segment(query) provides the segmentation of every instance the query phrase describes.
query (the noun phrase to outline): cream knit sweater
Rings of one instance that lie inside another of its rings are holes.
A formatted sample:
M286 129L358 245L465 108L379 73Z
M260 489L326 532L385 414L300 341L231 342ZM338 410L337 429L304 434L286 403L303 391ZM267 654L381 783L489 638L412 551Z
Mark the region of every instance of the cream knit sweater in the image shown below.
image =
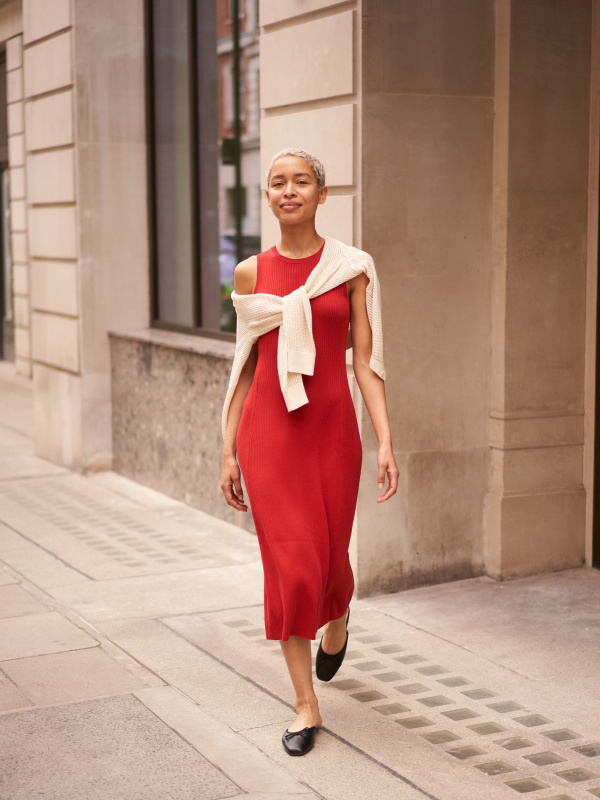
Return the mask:
M283 297L262 293L239 295L233 291L231 296L237 313L236 349L222 416L222 432L225 437L229 407L243 367L256 340L262 335L278 327L278 371L281 389L288 411L293 411L308 402L301 375L313 375L316 351L312 334L312 321L310 299L325 293L364 271L369 279L366 291L366 307L372 333L372 353L369 366L380 378L385 379L381 314L380 288L373 261L369 254L326 236L323 252L320 259L303 286Z

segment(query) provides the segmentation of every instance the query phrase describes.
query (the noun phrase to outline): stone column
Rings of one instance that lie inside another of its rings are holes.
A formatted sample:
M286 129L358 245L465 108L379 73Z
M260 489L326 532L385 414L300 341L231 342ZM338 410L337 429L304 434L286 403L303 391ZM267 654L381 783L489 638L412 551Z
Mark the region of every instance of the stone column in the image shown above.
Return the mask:
M583 451L588 149L592 0L577 0L549 4L541 0L498 0L496 7L496 81L495 100L493 292L490 439L492 459L491 484L486 500L485 535L486 572L501 578L580 565L584 558L585 498L582 482Z
M374 256L382 285L388 405L400 475L399 494L383 507L377 506L376 443L365 411L362 424L364 460L358 510L357 576L359 596L474 576L483 572L482 526L489 460L488 420L490 328L491 232L494 65L494 2L490 0L431 0L425 4L408 0L362 3L362 246Z
M78 0L24 0L24 60L28 202L28 237L32 276L34 405L37 454L75 469L107 468L111 462L110 366L107 330L112 327L144 327L149 321L145 144L143 4Z
M28 214L28 240L31 268L32 304L32 344L36 449L39 455L70 467L81 465L80 358L80 310L77 281L78 246L75 183L75 143L73 113L73 40L71 6L69 0L57 0L49 6L40 0L24 0L24 57Z

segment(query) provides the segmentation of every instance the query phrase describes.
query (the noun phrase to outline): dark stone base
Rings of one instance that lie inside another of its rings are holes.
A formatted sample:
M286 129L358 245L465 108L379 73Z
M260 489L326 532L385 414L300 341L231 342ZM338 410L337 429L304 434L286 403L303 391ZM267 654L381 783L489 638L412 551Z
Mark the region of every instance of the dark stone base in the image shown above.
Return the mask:
M220 488L222 455L221 414L228 383L234 347L233 343L153 330L135 334L110 334L112 379L113 463L116 472L217 517L250 530L253 526L251 514L236 512L225 503Z

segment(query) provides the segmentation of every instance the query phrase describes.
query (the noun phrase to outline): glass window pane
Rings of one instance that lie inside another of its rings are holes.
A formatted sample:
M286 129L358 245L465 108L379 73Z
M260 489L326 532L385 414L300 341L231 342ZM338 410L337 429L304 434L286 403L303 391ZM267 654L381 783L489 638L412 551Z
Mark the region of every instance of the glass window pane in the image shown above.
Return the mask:
M192 203L190 89L188 0L152 0L153 72L154 106L154 168L155 238L158 291L158 319L164 322L192 327L196 324L194 306Z
M235 331L235 315L230 297L233 286L233 271L239 258L243 259L260 252L260 210L261 192L259 123L259 35L258 4L253 0L238 0L240 33L239 82L240 133L239 154L241 165L241 184L238 197L236 190L235 98L234 94L236 82L234 73L232 12L235 4L232 0L216 0L217 9L218 109L218 136L221 156L218 175L219 233L221 301L221 330ZM240 216L241 238L239 254L236 237L237 217Z

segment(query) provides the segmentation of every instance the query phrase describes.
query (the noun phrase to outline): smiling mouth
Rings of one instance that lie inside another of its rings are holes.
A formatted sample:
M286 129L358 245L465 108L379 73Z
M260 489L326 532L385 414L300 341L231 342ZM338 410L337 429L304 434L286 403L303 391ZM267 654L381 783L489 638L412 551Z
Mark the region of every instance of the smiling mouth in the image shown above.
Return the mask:
M290 208L299 208L300 206L299 204L295 203L283 203L282 205L281 203L281 208L285 208L283 209Z

